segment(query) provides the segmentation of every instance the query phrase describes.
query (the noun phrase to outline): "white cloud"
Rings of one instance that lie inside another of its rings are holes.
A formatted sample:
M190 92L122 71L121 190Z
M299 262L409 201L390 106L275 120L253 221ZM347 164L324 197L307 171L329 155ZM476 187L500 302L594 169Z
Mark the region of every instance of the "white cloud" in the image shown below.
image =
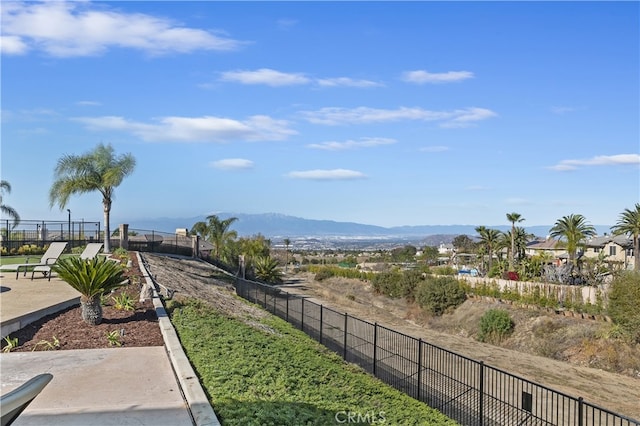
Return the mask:
M434 84L456 82L472 78L474 78L474 73L467 71L451 71L444 73L432 73L422 70L418 70L414 71L408 71L403 73L401 77L403 81L411 83L422 84L429 83Z
M277 24L278 28L283 30L287 30L297 25L298 21L294 19L282 18L277 20Z
M316 82L319 86L324 87L356 87L360 88L375 87L380 87L384 84L368 80L354 79L346 77L339 77L335 78L317 79Z
M397 142L395 139L387 138L362 138L359 140L349 140L341 142L333 141L329 141L316 144L312 144L306 145L310 148L333 151L353 149L374 147L376 146L393 144Z
M450 149L446 146L427 146L419 149L419 151L426 152L442 152L447 151Z
M29 49L28 45L18 36L0 36L0 53L12 55L18 55L25 54Z
M296 179L317 180L353 180L366 178L366 175L360 172L346 169L337 169L327 170L315 169L317 170L299 171L293 171L287 174L288 177Z
M412 108L402 107L394 110L388 109L378 109L366 107L359 107L352 109L337 107L328 107L315 111L302 111L301 116L313 124L335 125L358 124L407 120L432 121L441 122L440 127L465 127L470 125L474 122L483 120L497 116L495 112L487 109L474 107L450 111L433 111L420 108Z
M221 80L251 85L262 84L275 87L284 86L308 84L311 80L302 74L296 73L284 73L271 69L263 68L253 71L243 70L223 72L221 76Z
M240 70L228 71L221 73L220 80L223 81L232 82L249 85L265 85L273 87L300 85L310 85L314 84L323 87L355 87L362 88L383 86L382 84L367 80L361 80L344 77L317 79L312 78L302 73L289 73L267 68L263 68L255 70Z
M602 156L596 156L590 159L574 159L564 160L553 166L549 167L549 169L560 171L574 170L582 166L605 166L628 165L640 165L640 154L618 154L620 155Z
M254 167L254 162L250 160L238 158L231 159L226 159L214 161L210 163L212 167L223 170L241 170L250 169Z
M62 57L87 56L100 54L111 48L118 47L142 50L151 54L184 53L200 50L216 50L221 51L236 50L245 43L204 30L184 27L167 19L144 14L129 14L111 11L87 2L74 2L50 1L29 3L11 2L3 2L2 19L3 33L9 40L9 44L3 43L2 53L11 54L24 53L28 48L41 50L51 56Z
M85 124L89 129L101 131L106 130L112 130L129 132L146 141L199 142L227 142L235 140L260 141L277 140L283 140L297 132L288 127L288 121L276 120L266 116L253 116L244 121L209 116L197 117L165 117L158 119L153 123L143 123L115 116L104 116L102 117L81 117L73 119Z
M80 106L98 106L102 105L100 102L87 100L83 100L81 101L77 101L76 104Z

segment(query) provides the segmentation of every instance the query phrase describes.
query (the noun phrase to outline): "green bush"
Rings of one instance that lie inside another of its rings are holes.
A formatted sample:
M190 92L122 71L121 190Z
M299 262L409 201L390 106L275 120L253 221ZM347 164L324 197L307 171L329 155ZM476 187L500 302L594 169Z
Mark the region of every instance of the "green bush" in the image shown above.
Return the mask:
M514 324L508 312L502 309L489 309L481 318L479 328L478 340L482 342L494 343L498 343L512 332Z
M636 342L640 342L640 304L640 271L622 273L612 281L609 296L608 313L612 320L628 333L631 339Z
M392 271L388 271L382 272L374 276L372 280L372 285L376 293L385 295L392 298L399 298L405 295L402 285L403 274L397 270Z
M439 277L427 276L418 286L416 292L416 301L421 307L434 315L441 315L447 311L461 305L466 299L466 295L464 289L455 277Z
M333 270L329 268L323 268L318 271L315 275L314 279L319 282L332 277L334 276Z
M411 302L415 301L416 290L420 283L424 280L426 276L421 271L417 270L410 270L404 272L401 280L400 287L402 294L407 300Z

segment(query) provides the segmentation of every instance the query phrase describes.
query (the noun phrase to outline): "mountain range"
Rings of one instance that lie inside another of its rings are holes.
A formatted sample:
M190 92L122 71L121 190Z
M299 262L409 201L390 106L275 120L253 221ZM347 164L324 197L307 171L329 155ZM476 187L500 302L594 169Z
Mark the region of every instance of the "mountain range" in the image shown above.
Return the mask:
M341 222L329 220L308 219L275 213L250 214L221 212L216 214L221 220L236 216L237 220L231 225L231 229L235 230L240 237L247 237L259 234L275 240L285 238L319 238L408 239L421 238L433 235L477 235L475 228L480 225L428 225L385 227L351 222ZM196 222L206 221L206 215L187 218L161 218L126 221L114 221L114 223L129 223L129 228L133 230L151 230L172 233L179 228L191 229ZM540 237L546 237L553 225L524 226L527 232ZM602 225L594 225L599 235L610 233L610 226ZM504 232L512 229L510 224L495 226L484 225Z

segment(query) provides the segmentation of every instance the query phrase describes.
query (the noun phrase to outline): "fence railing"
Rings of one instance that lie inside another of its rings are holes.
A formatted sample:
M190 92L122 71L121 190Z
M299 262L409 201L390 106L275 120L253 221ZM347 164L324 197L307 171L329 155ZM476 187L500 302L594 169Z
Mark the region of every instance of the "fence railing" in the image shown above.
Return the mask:
M87 244L89 242L100 241L104 238L104 233L100 228L100 222L72 221L59 221L21 220L18 226L14 229L12 220L2 220L0 223L0 246L6 249L10 253L26 245L33 245L42 247L54 241L67 241L69 250L73 247Z
M640 422L587 402L581 398L571 396L447 350L391 329L330 309L299 296L290 294L275 287L255 282L238 279L236 283L237 294L287 321L341 356L348 362L354 363L384 382L440 411L464 425L475 426L514 425L619 426L640 426Z

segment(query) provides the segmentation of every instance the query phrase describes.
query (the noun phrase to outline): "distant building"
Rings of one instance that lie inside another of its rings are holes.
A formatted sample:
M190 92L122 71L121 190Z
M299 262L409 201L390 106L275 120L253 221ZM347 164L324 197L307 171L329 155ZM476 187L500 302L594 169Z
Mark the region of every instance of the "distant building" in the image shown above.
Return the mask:
M634 264L633 242L632 238L622 235L615 236L607 235L590 238L587 242L586 241L584 255L587 258L597 258L604 254L605 258L607 262L615 262L621 264L624 269L632 269Z
M566 248L563 247L559 240L548 237L546 238L538 238L528 243L525 249L526 255L531 256L539 255L543 254L549 256L554 259L559 258L562 254L566 253Z

